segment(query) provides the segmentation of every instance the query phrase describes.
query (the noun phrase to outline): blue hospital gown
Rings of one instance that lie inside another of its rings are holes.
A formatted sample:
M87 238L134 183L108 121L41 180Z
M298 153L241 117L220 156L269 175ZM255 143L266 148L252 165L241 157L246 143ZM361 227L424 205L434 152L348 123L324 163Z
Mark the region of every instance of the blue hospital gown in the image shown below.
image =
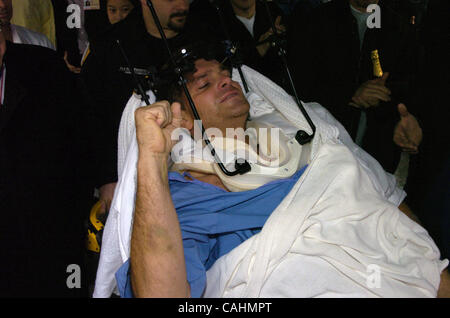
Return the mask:
M290 191L304 171L306 166L291 177L285 179L273 181L253 190L238 192L228 192L216 186L194 179L187 173L181 174L174 172L169 172L169 182L172 199L177 213L181 228L188 281L191 286L191 297L199 297L203 294L206 284L206 271L213 265L216 260L255 234L259 232L270 215ZM124 297L133 297L130 284L129 260L116 272L116 278L120 295ZM193 180L187 180L184 176L189 176Z

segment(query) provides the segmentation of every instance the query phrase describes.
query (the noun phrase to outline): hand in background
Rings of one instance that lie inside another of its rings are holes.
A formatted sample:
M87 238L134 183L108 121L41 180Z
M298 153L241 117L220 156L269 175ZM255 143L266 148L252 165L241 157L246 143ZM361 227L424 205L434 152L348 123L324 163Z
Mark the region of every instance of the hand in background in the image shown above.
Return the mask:
M99 188L99 192L100 198L98 200L102 202L102 206L99 212L101 214L103 214L109 211L114 195L114 193L117 183L111 183L103 185Z
M66 50L64 53L64 60L66 64L66 65L71 72L76 74L80 74L82 68L71 65L69 61L68 60L68 53Z
M418 148L422 140L423 134L420 125L417 120L413 115L409 113L405 105L403 104L399 104L398 109L400 116L400 120L397 124L394 130L393 140L395 144L402 148L402 150L413 154L418 152Z
M263 57L265 56L267 52L270 47L270 42L266 42L266 43L256 46L256 50L257 49L260 56ZM278 34L283 33L287 30L286 29L280 22L281 20L281 16L278 16L275 21L274 25ZM258 40L258 42L261 42L265 40L270 36L274 34L272 28L269 28L269 30L261 36Z
M385 85L386 81L389 76L389 72L385 72L381 78L370 80L362 84L356 91L349 104L351 106L358 108L364 108L375 107L379 106L381 100L382 101L387 102L391 100L390 96L391 92Z

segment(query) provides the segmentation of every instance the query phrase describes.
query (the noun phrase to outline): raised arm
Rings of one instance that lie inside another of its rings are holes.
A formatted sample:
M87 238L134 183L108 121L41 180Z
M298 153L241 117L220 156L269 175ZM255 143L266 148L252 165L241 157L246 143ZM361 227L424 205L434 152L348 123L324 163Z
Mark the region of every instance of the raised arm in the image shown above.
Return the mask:
M168 102L159 102L150 106L139 108L135 113L137 137L139 150L137 170L137 189L134 220L131 241L130 263L131 267L131 283L135 297L189 297L189 285L187 280L181 232L176 212L170 196L167 173L167 159L173 143L170 137L173 130L181 125L181 113L179 103L174 103L171 108Z

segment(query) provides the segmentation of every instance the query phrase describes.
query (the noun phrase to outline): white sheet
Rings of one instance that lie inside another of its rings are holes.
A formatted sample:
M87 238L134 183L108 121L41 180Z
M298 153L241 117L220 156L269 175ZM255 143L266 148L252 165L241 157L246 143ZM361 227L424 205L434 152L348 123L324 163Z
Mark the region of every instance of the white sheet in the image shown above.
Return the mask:
M117 270L128 258L135 196L136 178L137 147L134 128L134 110L141 105L141 101L133 95L130 99L124 112L119 133L119 180L107 222L104 231L99 265L94 293L94 297L109 297L116 287L114 274ZM325 144L339 145L340 149L349 149L354 156L354 160L359 171L364 171L365 178L378 196L396 206L400 204L405 197L405 193L397 187L394 176L385 173L378 162L353 143L349 135L330 113L317 103L303 104L317 127L316 136L312 143L312 156L318 158L316 155ZM250 89L253 93L249 98L251 105L250 113L253 118L265 116L278 122L286 120L282 128L293 133L299 128L311 132L308 125L299 110L292 97L275 84L254 70L244 66L243 71ZM214 295L222 293L217 290L213 291L209 282L214 280L212 273L208 275L208 295ZM245 242L236 250L243 251L249 247L252 241ZM255 287L251 287L244 295L256 295ZM244 255L238 256L233 250L229 259L244 257ZM234 80L241 81L235 70L232 75ZM214 268L216 269L227 262L221 260ZM254 277L248 286L257 286L261 281L255 284ZM345 291L336 294L342 296ZM306 173L302 180L310 174ZM356 187L355 194L359 195ZM223 296L227 296L224 289Z
M439 251L425 230L402 213L380 193L376 190L368 174L358 163L354 155L343 145L329 141L321 147L316 156L292 190L272 214L259 234L252 237L218 260L207 273L207 287L205 297L395 297L436 297L441 271L448 265L448 261L439 261Z

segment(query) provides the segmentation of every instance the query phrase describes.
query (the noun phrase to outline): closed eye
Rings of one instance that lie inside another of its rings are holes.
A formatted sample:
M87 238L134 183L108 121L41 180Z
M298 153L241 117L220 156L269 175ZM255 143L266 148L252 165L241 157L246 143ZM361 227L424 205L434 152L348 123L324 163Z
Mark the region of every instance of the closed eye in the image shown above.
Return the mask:
M206 83L202 84L197 88L202 89L203 89L209 86L209 82L204 82Z

